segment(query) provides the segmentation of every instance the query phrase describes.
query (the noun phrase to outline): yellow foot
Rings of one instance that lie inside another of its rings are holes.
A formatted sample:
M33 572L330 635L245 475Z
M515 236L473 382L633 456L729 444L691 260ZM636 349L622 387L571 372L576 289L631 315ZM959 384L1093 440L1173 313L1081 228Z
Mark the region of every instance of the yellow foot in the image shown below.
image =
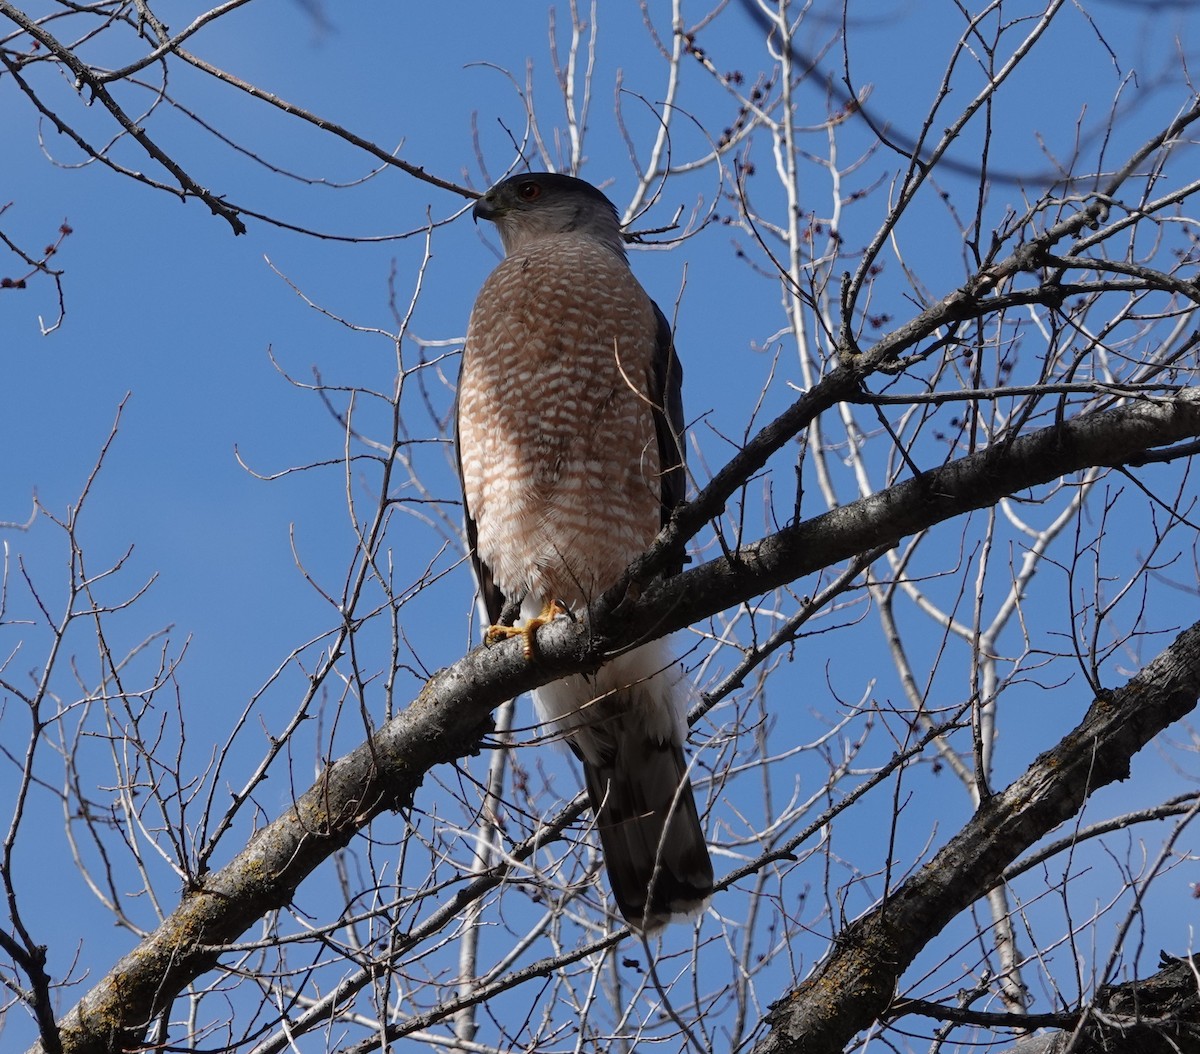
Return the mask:
M526 661L532 661L535 653L535 632L541 626L550 623L556 616L569 614L568 610L559 600L551 600L544 607L540 614L525 621L522 625L516 626L494 625L488 628L485 637L486 644L519 636L523 641L523 653Z

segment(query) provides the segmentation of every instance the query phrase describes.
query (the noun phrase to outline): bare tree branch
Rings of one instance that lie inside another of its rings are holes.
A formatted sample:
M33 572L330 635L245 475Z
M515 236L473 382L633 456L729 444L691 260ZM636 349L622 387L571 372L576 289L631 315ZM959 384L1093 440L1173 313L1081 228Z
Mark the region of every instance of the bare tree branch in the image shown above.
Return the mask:
M893 892L886 902L848 926L830 955L806 981L774 1005L766 1017L773 1031L756 1048L756 1054L841 1052L865 1023L887 1014L900 975L923 946L959 912L988 892L1012 858L1076 813L1085 800L1099 788L1128 777L1130 759L1159 732L1193 710L1200 695L1200 626L1199 622L1182 633L1123 688L1105 692L1093 702L1081 723L1055 747L1040 756L1015 783L981 805L974 818L919 872Z
M164 923L115 967L62 1021L63 1049L70 1054L95 1054L139 1039L148 1024L184 986L212 967L229 944L266 912L286 906L306 875L385 809L407 809L431 768L474 753L491 727L491 711L503 701L571 672L595 668L605 657L644 638L660 636L872 547L1092 465L1120 464L1148 449L1200 435L1200 390L1187 390L1172 397L1084 416L990 448L683 573L630 602L617 589L594 604L592 621L578 625L564 619L538 633L539 663L525 662L520 642L479 648L430 680L418 698L365 744L334 762L288 812L258 832L248 846L224 868L201 879ZM982 849L963 906L983 893L1001 869L1048 828L1070 814L1082 798L1049 796L1006 821L1006 808L996 804L981 812L982 834L972 836ZM850 1038L868 998L877 1015L882 991L890 998L896 972L864 973L860 986L846 986L838 1011L815 1034ZM1094 733L1113 745L1102 770L1110 781L1144 741L1131 731L1164 728L1148 715L1141 725L1124 719L1126 724L1110 731L1111 720ZM928 877L891 902L914 903L913 911L943 911L916 903ZM1177 691L1154 714L1182 716ZM1059 762L1075 774L1083 747L1073 747ZM813 1023L807 1015L801 1024L781 1026L787 1035L807 1034ZM883 938L895 939L889 924L862 946L874 949ZM933 935L932 921L923 918L912 934ZM1022 799L1012 790L999 797L1005 805ZM1098 722L1110 709L1098 706L1088 722ZM1151 666L1143 679L1157 684L1158 666ZM1200 647L1200 629L1184 642ZM997 845L1013 847L1003 861ZM917 951L911 935L903 948Z

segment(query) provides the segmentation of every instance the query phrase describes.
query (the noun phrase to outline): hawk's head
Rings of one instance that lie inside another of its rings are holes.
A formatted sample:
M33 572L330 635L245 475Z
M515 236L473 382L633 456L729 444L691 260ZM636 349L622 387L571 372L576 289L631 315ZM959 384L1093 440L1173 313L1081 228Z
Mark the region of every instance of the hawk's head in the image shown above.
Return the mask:
M512 176L496 184L479 199L473 209L474 218L495 222L507 255L539 239L570 233L594 238L624 257L625 248L616 207L600 190L583 180L562 174L535 172Z

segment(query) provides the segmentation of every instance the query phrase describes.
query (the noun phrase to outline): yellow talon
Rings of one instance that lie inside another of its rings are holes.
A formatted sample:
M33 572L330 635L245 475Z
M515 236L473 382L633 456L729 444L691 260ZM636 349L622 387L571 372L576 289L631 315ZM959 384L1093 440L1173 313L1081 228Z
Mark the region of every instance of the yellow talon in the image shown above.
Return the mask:
M521 636L523 643L522 649L526 661L532 661L535 654L535 632L541 626L550 623L556 616L569 614L568 610L559 600L551 600L545 604L540 614L527 620L519 626L492 625L486 630L485 642L489 644L514 637Z

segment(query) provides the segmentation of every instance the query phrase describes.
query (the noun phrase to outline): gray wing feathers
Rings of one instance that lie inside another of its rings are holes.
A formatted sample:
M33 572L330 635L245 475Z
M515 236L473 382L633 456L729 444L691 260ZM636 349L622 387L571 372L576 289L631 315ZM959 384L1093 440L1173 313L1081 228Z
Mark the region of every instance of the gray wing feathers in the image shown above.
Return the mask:
M682 366L675 350L670 324L656 303L653 304L657 326L652 389L649 394L655 405L654 421L660 461L661 485L661 526L665 527L676 507L683 502L686 492L685 450L683 446L685 430L682 402ZM671 569L676 574L683 567L677 566Z

